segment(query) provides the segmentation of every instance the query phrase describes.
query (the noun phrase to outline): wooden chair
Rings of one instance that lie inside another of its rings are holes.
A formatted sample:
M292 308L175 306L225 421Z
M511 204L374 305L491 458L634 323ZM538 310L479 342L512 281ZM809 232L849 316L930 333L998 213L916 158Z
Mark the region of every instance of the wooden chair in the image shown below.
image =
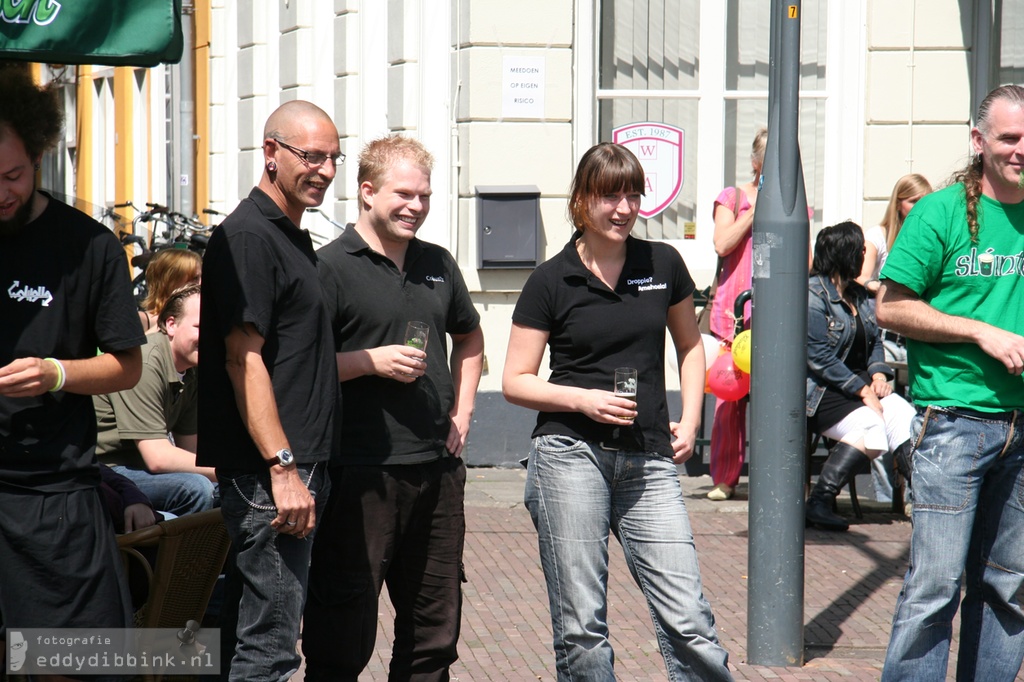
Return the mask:
M223 568L229 549L230 542L219 508L172 519L138 531L118 536L118 544L123 556L127 573L133 565L145 573L148 584L148 595L146 601L135 613L135 626L147 628L184 628L190 620L201 622L215 584ZM156 546L156 561L152 566L138 548Z

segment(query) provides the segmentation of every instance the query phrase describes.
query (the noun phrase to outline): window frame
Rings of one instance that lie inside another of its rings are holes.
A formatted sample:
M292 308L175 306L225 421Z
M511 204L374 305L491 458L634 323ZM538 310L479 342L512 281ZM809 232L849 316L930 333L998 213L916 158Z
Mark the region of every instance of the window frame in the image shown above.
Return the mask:
M695 145L700 173L686 181L697 182L696 239L663 240L681 250L698 282L710 280L714 267L712 239L713 225L711 206L720 189L733 180L725 177L725 112L727 102L745 99L767 99L767 90L727 90L725 46L729 5L719 0L700 0L699 84L696 90L616 90L599 88L601 3L617 0L597 0L576 4L577 49L574 59L578 98L575 104L574 151L576 160L598 140L599 102L615 98L663 98L696 100L698 134L687 136L688 149ZM865 3L831 3L821 0L828 12L826 44L828 71L824 90L800 91L801 100L819 100L825 102L825 120L821 226L846 219L861 220L864 184L863 179L866 25L867 9Z

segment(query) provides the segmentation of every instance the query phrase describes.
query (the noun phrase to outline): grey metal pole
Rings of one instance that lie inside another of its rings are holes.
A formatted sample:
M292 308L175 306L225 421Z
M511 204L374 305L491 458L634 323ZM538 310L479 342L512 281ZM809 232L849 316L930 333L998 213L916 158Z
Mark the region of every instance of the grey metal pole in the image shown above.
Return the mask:
M778 102L779 78L779 37L780 23L777 19L777 13L780 8L779 0L771 0L769 31L769 87L768 110L770 116L777 106Z
M179 151L178 212L191 217L195 212L195 178L194 167L195 147L194 140L195 136L194 67L194 27L193 23L194 5L193 0L182 0L182 29L184 40L184 47L182 58L177 67L179 76L179 134L178 147Z
M762 187L757 200L753 231L753 283L749 533L748 577L748 661L756 665L786 666L803 665L804 591L804 453L806 438L805 395L806 360L808 215L798 143L800 0L773 0L771 22L771 80L769 126Z

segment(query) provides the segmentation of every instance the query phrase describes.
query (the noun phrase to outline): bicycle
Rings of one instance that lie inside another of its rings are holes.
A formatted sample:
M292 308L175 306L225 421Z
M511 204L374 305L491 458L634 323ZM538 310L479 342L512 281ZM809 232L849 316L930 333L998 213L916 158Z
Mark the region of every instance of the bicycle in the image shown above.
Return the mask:
M140 251L130 259L131 266L140 270L132 281L133 295L139 304L144 300L148 291L146 276L147 266L157 252L171 248L189 249L202 255L205 250L210 234L215 227L206 226L196 220L158 204L146 203L148 210L139 212L137 208L128 203L136 212L130 232L122 232L120 238L123 245L134 245ZM137 233L138 224L152 223L162 223L163 228L152 227L149 243Z
M210 226L211 229L216 228L219 224L228 214L222 212L211 208L204 208L202 212L206 215L215 216L219 221L215 224Z
M113 210L130 206L130 202L115 204L108 206L97 205L76 196L48 189L43 189L46 193L59 201L75 208L91 217L109 229L118 237L128 226L128 221L120 214Z
M194 217L189 217L178 212L171 211L163 206L147 203L151 214L150 219L164 224L164 230L159 233L154 230L150 246L150 251L157 251L167 248L186 248L202 254L207 246L210 234L215 227L205 225Z

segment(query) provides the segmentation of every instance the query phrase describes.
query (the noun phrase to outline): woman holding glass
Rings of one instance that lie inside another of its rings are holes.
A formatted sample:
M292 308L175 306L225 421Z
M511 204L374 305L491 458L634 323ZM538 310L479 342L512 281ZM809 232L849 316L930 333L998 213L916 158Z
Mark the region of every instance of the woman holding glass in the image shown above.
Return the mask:
M561 253L540 266L527 281L515 309L503 377L503 393L510 402L539 411L528 466L525 501L538 531L540 554L548 589L558 680L613 680L613 657L606 620L609 530L619 539L632 574L647 601L670 679L728 680L727 654L718 642L711 610L703 595L695 547L675 466L692 456L700 416L705 378L704 353L694 314L694 284L678 252L668 245L632 238L644 186L644 171L626 147L602 142L582 157L571 187L569 213L575 232ZM682 402L681 421L670 424L664 379L666 326L677 353ZM636 400L615 396L613 381L616 368L637 369ZM550 348L550 379L538 376L545 347Z

